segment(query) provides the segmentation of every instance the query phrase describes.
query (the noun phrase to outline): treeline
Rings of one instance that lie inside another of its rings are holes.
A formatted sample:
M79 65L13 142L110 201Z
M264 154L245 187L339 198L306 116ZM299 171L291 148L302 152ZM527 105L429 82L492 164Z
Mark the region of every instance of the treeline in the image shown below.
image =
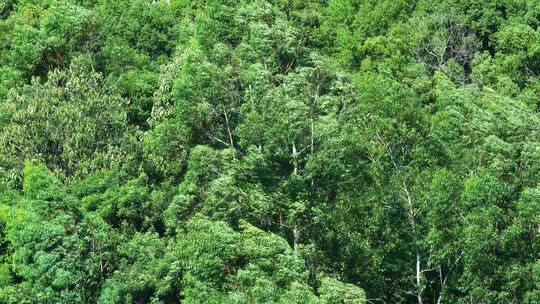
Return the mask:
M278 0L0 0L0 303L450 303L540 303L540 2L533 0L332 0L328 1Z

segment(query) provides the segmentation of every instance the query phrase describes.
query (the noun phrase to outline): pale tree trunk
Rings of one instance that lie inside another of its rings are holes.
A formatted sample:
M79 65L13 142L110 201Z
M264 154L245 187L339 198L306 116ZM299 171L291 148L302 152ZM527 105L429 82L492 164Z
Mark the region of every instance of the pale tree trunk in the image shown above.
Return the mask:
M419 248L418 250L418 246L415 250L416 250L416 284L417 290L418 288L417 295L418 303L420 304L422 303L422 299L421 280L421 264L420 257L421 259Z
M409 220L411 225L414 240L415 254L415 281L417 304L423 304L422 293L422 272L421 261L422 256L418 243L417 225L416 218L416 214L413 203L407 184L403 180L402 185L402 189L404 193L404 200L406 201L407 207L406 205ZM392 163L394 167L397 172L401 172L401 171L395 160L390 146L379 133L376 133L376 136L386 149L390 157Z
M300 237L301 230L300 232L300 230L296 225L293 229L293 247L294 251L297 251L298 244Z
M298 171L298 155L296 145L294 141L293 140L292 148L293 166L294 166L293 173L296 175Z
M405 193L405 197L407 202L408 214L412 229L414 238L415 245L416 271L416 287L417 291L416 292L417 302L421 304L423 303L422 296L422 292L421 279L422 275L421 262L421 254L420 249L418 245L417 226L416 219L416 215L414 209L412 200L407 186L405 182L403 182L403 190Z
M234 149L234 143L232 133L230 127L227 111L225 109L224 111L224 116L226 121L226 125L229 139L230 146Z
M442 291L444 284L444 282L442 276L442 270L440 266L439 268L439 273L440 283L440 287L439 296L438 294L436 304L440 304L442 299Z
M437 304L440 304L442 300L442 292L452 271L458 264L462 256L462 254L460 254L454 262L452 266L447 272L445 276L443 276L442 268L439 266L438 270L439 270L440 285L440 289L439 294L437 298Z
M310 150L311 156L313 156L314 150L314 121L312 117L311 119L311 135ZM311 187L315 186L314 185L314 180L312 176L311 181Z

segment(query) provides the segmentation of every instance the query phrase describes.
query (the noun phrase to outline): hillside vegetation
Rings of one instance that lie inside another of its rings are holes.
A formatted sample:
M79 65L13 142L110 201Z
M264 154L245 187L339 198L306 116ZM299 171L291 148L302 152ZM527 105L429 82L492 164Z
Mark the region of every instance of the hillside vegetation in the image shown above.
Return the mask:
M245 303L295 303L540 304L540 1L529 0L0 0L0 303Z

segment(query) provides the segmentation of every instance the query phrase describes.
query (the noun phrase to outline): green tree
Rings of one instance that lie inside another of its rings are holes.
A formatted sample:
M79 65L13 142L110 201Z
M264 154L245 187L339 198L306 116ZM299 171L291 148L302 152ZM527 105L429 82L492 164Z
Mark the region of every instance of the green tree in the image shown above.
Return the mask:
M57 70L50 73L46 82L41 83L36 78L32 84L15 91L10 96L8 100L0 104L3 113L2 128L0 134L2 155L0 163L5 170L20 170L25 159L42 160L53 170L62 174L70 175L90 172L109 164L130 161L124 145L133 144L134 133L130 129L126 121L125 100L109 88L103 85L99 74L88 70L80 65L72 65L69 69L62 71Z

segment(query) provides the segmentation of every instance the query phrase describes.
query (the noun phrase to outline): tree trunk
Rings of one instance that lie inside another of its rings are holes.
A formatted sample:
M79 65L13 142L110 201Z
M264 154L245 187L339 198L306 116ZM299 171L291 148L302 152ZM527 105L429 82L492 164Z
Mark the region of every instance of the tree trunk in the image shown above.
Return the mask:
M313 156L314 150L314 121L312 117L311 119L311 134L310 151L310 155ZM314 180L312 175L311 182L311 186L313 189L314 184Z
M235 149L234 144L232 133L230 129L230 126L227 112L228 111L224 110L224 116L226 121L226 125L229 139L230 146L234 149Z
M293 173L296 175L298 171L298 155L295 142L293 140L292 148L293 166L294 166Z
M417 295L418 303L421 304L422 304L422 299L421 280L421 257L419 249L417 245L415 245L416 247L415 252L416 250L416 279Z
M421 254L419 246L418 248L418 244L417 227L416 218L412 201L408 188L405 182L403 182L403 189L405 193L406 197L408 211L407 211L412 228L414 240L416 263L416 295L418 304L423 304L422 297L422 293L421 278L422 274L421 263Z

